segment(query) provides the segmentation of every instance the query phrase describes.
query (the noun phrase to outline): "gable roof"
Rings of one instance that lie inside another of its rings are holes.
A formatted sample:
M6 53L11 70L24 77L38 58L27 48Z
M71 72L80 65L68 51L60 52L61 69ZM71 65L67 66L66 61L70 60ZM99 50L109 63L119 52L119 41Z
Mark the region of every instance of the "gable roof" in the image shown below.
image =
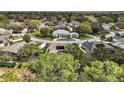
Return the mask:
M81 23L77 21L73 21L69 23L68 24L68 25L74 27L78 27L80 24Z
M14 54L18 53L18 50L24 46L25 44L26 46L26 42L23 41L23 42L16 43L10 46L6 47L3 49L2 50L3 52L16 53Z
M69 35L69 32L67 30L61 29L57 29L59 30L55 30L52 35L55 36L59 34L64 35Z
M89 49L89 51L91 51L95 42L91 42L87 41L83 43L82 42L82 46L87 47L85 48Z
M91 41L93 42L85 41L87 42L82 43L82 47L83 46L89 50L90 51L94 50L92 49L102 48L103 47L109 49L110 49L114 48L106 43L102 42Z
M10 31L2 28L0 28L0 29L0 35L10 35L12 33L8 32Z

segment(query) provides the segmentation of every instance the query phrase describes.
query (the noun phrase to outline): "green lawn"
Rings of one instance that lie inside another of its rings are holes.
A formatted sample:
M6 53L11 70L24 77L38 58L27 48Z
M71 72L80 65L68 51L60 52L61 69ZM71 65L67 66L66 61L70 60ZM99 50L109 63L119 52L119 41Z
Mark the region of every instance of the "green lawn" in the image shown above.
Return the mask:
M117 30L115 29L111 29L111 32L117 32Z
M47 37L49 36L42 36L40 33L40 31L36 31L31 33L30 34L30 35L40 39L53 40L55 38L51 36Z
M64 41L69 40L74 40L72 38L64 37L61 38L56 41L59 41L66 40Z
M83 40L88 39L92 38L91 37L86 35L81 35L80 34L79 39Z
M51 40L56 39L54 37L50 37L40 36L34 36L37 38L42 39Z

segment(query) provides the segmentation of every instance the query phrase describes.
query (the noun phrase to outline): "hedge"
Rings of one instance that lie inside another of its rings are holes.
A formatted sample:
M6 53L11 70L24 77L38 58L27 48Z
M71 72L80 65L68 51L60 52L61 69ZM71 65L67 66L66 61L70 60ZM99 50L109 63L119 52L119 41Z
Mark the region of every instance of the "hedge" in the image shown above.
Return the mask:
M6 67L11 68L15 67L16 63L14 62L0 62L0 67Z

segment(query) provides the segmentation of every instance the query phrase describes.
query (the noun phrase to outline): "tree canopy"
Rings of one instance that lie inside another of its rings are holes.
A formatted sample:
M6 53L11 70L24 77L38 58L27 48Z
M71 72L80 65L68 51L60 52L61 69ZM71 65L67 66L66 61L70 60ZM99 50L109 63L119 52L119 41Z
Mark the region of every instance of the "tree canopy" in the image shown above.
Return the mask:
M28 24L29 28L30 31L39 30L39 27L41 23L40 20L33 19L31 20L30 20Z
M124 25L124 17L120 17L119 22L119 23L123 29Z
M124 74L123 74L124 72L122 68L116 63L112 62L114 61L108 61L108 60L103 62L99 61L93 61L91 64L91 66L85 66L84 69L83 76L82 74L83 81L87 81L100 82L98 81L105 82L116 82L123 81L123 78Z
M108 16L103 16L99 18L100 23L112 23L114 21L113 18L112 18Z
M41 55L37 64L39 63L40 67L38 75L39 76L38 81L48 81L46 82L50 81L49 82L53 81L51 82L56 81L54 82L60 81L62 82L75 81L78 79L78 75L77 70L79 69L80 65L78 60L74 60L74 57L72 55L63 53L44 53L46 54L41 54Z
M29 59L36 58L37 54L38 56L40 52L39 46L38 48L38 44L29 43L31 44L27 44L18 51L18 58L21 60L25 61Z
M80 29L81 29L83 33L92 33L92 27L90 23L91 22L83 22L81 23L80 24Z

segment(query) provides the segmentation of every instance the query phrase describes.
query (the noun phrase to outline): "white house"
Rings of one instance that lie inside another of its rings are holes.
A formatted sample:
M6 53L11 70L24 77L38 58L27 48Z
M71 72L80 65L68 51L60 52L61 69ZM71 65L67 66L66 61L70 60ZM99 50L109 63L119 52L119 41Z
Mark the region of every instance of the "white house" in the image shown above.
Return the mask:
M11 35L10 31L2 28L0 28L0 47L4 47L7 43L8 45L9 38Z
M55 30L52 35L54 37L69 37L67 36L74 37L79 37L79 34L75 32L70 33L66 30L62 29L57 29L59 30Z

